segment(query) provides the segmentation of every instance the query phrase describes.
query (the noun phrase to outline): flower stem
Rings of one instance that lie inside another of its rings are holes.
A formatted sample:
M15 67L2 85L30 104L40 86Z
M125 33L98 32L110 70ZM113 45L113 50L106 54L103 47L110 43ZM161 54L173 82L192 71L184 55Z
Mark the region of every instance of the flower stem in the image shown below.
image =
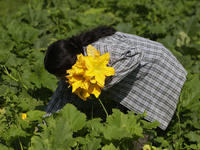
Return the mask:
M108 114L101 100L98 98L99 101L103 108L105 112L107 117L108 117Z
M5 73L12 79L17 82L18 82L20 81L15 78L10 74L9 73L6 67L4 66L3 65L4 69L4 73ZM29 89L23 84L23 87L27 90ZM18 73L18 74L21 81L21 78L19 72Z
M23 148L20 138L18 138L20 144L21 150L23 150Z
M5 73L12 79L17 82L18 82L18 80L14 78L14 77L9 74L7 69L4 65L4 70L5 68L4 73Z

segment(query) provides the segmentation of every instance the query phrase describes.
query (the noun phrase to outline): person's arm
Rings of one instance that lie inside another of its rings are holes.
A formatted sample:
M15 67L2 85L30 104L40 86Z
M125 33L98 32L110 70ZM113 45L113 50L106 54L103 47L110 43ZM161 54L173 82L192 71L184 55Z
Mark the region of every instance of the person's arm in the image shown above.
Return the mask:
M125 47L111 46L111 52L110 57L111 63L108 65L115 69L115 74L112 76L108 78L107 77L106 83L105 90L109 88L115 84L119 82L131 72L135 69L137 68L137 67L140 63L143 56L143 54L140 48L136 47ZM113 55L114 52L114 57Z
M51 113L56 112L60 110L68 103L72 103L77 97L76 95L72 93L72 91L71 86L69 89L68 87L69 85L63 80L59 81L59 82L58 86L56 90L53 94L50 101L49 102L46 108L45 107L45 111L48 113Z

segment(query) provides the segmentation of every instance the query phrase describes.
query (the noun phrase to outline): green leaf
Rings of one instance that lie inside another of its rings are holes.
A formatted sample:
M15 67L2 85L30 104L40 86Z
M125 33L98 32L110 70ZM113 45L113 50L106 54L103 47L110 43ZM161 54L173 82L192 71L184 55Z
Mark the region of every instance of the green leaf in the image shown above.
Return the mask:
M119 150L111 143L110 145L105 145L103 148L102 146L102 150Z
M30 43L34 43L38 36L39 30L37 30L33 28L30 28L26 30L27 34L26 32L26 40Z
M18 43L22 42L26 42L30 44L33 44L37 38L38 36L39 30L31 27L25 27L25 28L20 26L20 27L17 28L13 31L12 36L14 40Z
M29 53L30 47L28 43L24 41L23 43L18 43L16 48L13 49L13 53L17 54L22 57L24 57L28 55L29 55Z
M173 49L174 45L175 47L176 41L177 38L173 36L166 36L165 38L161 39L157 39L157 43L158 42L162 43L165 47L169 49Z
M63 143L61 147L61 149L65 150L67 148L70 150L71 150L71 147L76 147L77 145L77 141L79 141L80 137L76 137L78 138L69 138L65 141Z
M42 13L43 12L39 11L34 12L34 10L30 8L28 8L26 13L25 18L32 26L37 26L42 20L42 16L43 18L42 14ZM43 4L43 1L41 1L38 3L42 2Z
M113 125L119 128L123 129L128 132L132 134L134 136L137 135L135 138L139 137L143 137L142 132L143 134L143 130L139 123L137 123L137 120L135 116L132 112L129 112L129 114L123 114L123 113L119 111L121 110L113 109L113 114L110 116L108 116L106 121L109 125Z
M70 126L69 122L63 117L61 118L60 118L56 121L56 125L52 130L52 135L53 139L52 144L53 149L61 148L65 148L62 146L66 146L64 147L66 148L70 146L73 146L75 141L77 140L69 140L72 139L73 131L72 133L72 128Z
M99 118L95 118L87 121L85 126L87 127L89 132L96 133L96 135L99 135L101 132L103 128L103 124L99 122L103 121Z
M55 120L56 116L58 119L60 117L57 117L59 115L61 117L59 114L60 113L54 113L49 116L44 118L45 122L46 123L48 127L53 128L56 126L56 118Z
M77 109L74 105L70 104L66 104L68 105L65 105L61 111L61 114L66 117L66 118L69 123L71 128L72 128L73 132L77 132L78 130L82 129L85 124L86 120L86 115L77 110Z
M192 131L191 131L187 134L185 135L183 135L191 141L194 142L200 142L200 135L199 135Z
M20 129L21 128L15 128L17 127L13 126L6 132L4 132L1 134L3 139L5 140L7 145L10 146L13 142L15 140L19 137L26 137L26 132Z
M41 120L41 117L46 114L46 112L37 110L31 110L27 112L27 120L32 121L36 121Z
M197 145L193 144L192 143L189 147L192 149L197 149Z
M34 73L33 72L30 76L30 81L34 83L36 87L40 89L41 87L41 82L42 82L39 76Z
M129 132L128 132L122 128L120 128L116 127L113 123L113 125L106 126L103 132L104 136L104 138L111 141L114 140L122 140L124 138L132 138L132 134Z
M33 83L32 85L30 79L31 71L30 70L26 70L22 69L25 67L21 67L20 70L24 70L23 71L21 74L22 83L29 89L33 89L34 85L33 87ZM28 66L27 67L28 69Z
M0 31L0 49L2 49L4 51L11 51L15 45L15 41L14 43L7 34L8 33L1 33Z
M193 64L189 69L190 72L193 73L197 74L200 73L200 62L197 62L193 63Z
M0 87L0 96L4 96L6 92L9 87L7 85L1 84Z
M8 147L0 143L0 146L2 150L15 150L11 147Z
M56 85L58 81L55 76L54 76L46 71L44 67L44 64L39 60L35 62L33 70L35 71L32 74L31 72L30 78L31 82L35 84L37 88L41 88L42 85L47 88L53 91L55 91L55 90L57 86L58 85Z
M144 138L143 134L142 134L143 133L143 128L141 127L139 123L137 124L134 127L132 126L129 127L130 129L129 129L132 134L132 135L136 135L136 137L134 137L134 140L139 138L138 137L141 137ZM137 136L139 136L137 137Z
M182 65L185 69L190 69L190 68L194 62L191 58L191 56L187 55L188 56L183 56L179 55L178 57L176 54L177 58Z
M65 116L61 116L61 112L56 115L59 117L53 117L54 114L49 117L45 118L46 124L47 124L47 128L44 128L44 130L40 135L40 137L37 136L32 138L32 142L33 148L38 148L43 149L51 147L51 149L70 149L70 147L76 146L79 139L80 138L74 138L72 137L73 133L72 131L73 129L71 128L70 121L67 120ZM36 144L39 143L39 145Z
M186 107L184 108L187 109L185 108L190 109L192 108L196 106L194 105L199 106L197 105L198 101L198 100L200 97L199 90L200 92L200 83L199 76L197 75L193 75L191 76L192 78L188 80L185 84L183 88L184 90L183 89L182 100L181 98L182 102L182 107Z
M20 101L20 105L19 103L18 108L22 108L19 110L23 111L26 111L28 109L29 105L28 106L27 102L23 101Z
M160 24L162 23L157 23L149 27L150 32L154 34L166 34L166 30L167 31L164 23Z
M93 14L102 14L105 10L105 8L91 8L87 10L84 12L84 15Z
M121 32L129 33L133 31L133 25L130 23L119 23L118 25L117 23L116 29Z
M189 44L191 39L190 38L185 32L181 31L179 33L179 38L177 40L177 46L179 47L184 46L182 45L188 46L188 44Z
M56 77L45 70L43 68L42 72L42 76L40 80L41 81L43 86L49 89L54 92L55 91L57 87L57 83L58 81Z
M190 37L191 38L192 38L198 34L199 31L200 33L200 26L196 17L197 16L193 16L189 18L186 22L182 23L181 24L177 26L177 29L179 32L183 32L187 34L186 35Z
M37 50L33 50L33 52L29 55L30 59L31 59L36 62L33 64L37 65L39 65L34 67L41 67L40 63L42 63L42 65L44 65L43 62L45 56L44 53ZM39 39L40 41L44 39Z
M95 14L91 14L83 15L80 14L78 20L80 23L86 26L96 26L96 23L99 22L100 18L99 19L99 15Z
M39 136L36 135L31 138L31 145L29 149L32 150L37 150L35 149L40 150L54 150L52 147L51 141L52 142L50 134L50 129L48 129L44 130L43 132L41 132Z
M29 4L33 10L37 11L35 12L39 11L39 12L44 9L43 8L45 2L40 0L33 0L35 1L30 1ZM48 0L47 3L50 3Z
M200 119L199 121L194 123L194 127L197 129L200 129Z
M161 145L160 147L163 147L161 146L165 147L169 146L169 142L168 141L163 138L165 137L158 137L153 140L157 142L162 144Z
M4 64L9 67L13 67L16 68L17 66L17 56L15 54L11 54L6 63Z
M25 120L20 120L20 124L23 128L24 129L29 128L29 123Z
M99 139L94 138L94 139L90 141L87 143L85 143L87 144L83 146L83 149L87 150L85 149L90 150L96 150L100 148L101 147L100 142L101 144L101 140Z
M30 95L29 96L28 91L26 91L25 89L21 91L19 96L18 97L19 99L27 103L28 107L28 110L36 110L34 109L41 110L39 109L37 108L43 105L43 101L37 100L37 99L32 97L32 95ZM42 110L44 110L43 108Z
M17 19L12 19L14 18L8 15L7 17L3 18L2 19L2 23L3 27L4 27L10 32L12 32L16 27L16 25L20 25L19 24Z
M106 122L111 125L114 125L120 128L122 127L123 128L130 125L130 121L129 123L130 120L128 120L129 118L127 117L131 116L132 118L131 123L133 126L136 125L137 121L138 120L136 120L134 115L130 115L124 114L119 110L117 109L113 109L113 114L107 117L107 118Z
M42 36L41 38L36 40L34 44L33 48L37 50L38 49L46 49L48 44L52 41L52 40L51 36ZM42 60L44 57L43 55L43 57Z
M141 126L146 129L150 129L157 128L159 125L160 127L160 124L157 120L151 123L152 122L148 122L143 120L141 122L145 125Z
M2 58L0 60L0 64L5 64L8 59L9 58L11 53L7 51L3 51L0 47L0 56L2 56Z

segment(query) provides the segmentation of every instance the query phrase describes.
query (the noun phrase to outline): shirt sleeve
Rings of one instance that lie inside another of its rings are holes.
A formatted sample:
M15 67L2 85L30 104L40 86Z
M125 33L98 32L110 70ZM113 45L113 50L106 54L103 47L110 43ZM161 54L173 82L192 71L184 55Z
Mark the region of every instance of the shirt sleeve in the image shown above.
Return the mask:
M60 80L58 86L56 90L53 94L50 101L49 102L46 108L45 107L45 111L48 113L51 113L56 112L63 108L67 103L72 103L77 97L76 95L72 93L72 88L70 87L69 89L68 85L69 86L65 81L61 80L61 82Z
M106 79L105 90L118 83L123 79L131 72L135 69L137 68L137 67L140 63L142 59L143 55L143 54L140 48L136 47L128 47L120 46L120 47L116 45L117 46L111 46L110 49L111 52L110 57L111 62L108 64L109 66L114 68L115 69L115 73L113 76L109 77Z

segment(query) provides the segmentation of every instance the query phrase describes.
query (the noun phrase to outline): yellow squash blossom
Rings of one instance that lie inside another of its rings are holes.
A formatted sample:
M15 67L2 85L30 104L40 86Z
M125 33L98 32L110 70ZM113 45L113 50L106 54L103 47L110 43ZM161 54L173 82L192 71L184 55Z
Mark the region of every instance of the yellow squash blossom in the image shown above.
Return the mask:
M100 51L97 51L92 45L88 45L87 50L87 55L90 56L94 57L94 58L98 59L98 58L100 55Z
M27 118L27 114L25 112L24 114L23 112L22 117L23 120Z
M89 45L88 44L87 51L88 56L84 56L81 54L77 55L77 59L76 63L72 66L72 69L67 70L67 74L69 74L65 77L68 78L68 82L72 88L72 92L78 95L81 99L86 100L88 99L86 98L90 98L90 94L94 94L96 98L100 96L101 90L104 86L105 82L105 78L108 76L114 75L116 73L115 72L114 68L110 67L107 66L108 63L110 58L108 53L106 53L100 56L100 52L96 50L93 46Z
M87 77L93 77L89 80L91 80L91 83L96 83L97 81L97 84L101 87L103 87L105 83L105 79L107 75L108 76L114 75L115 71L112 67L107 67L107 65L109 61L109 53L106 53L96 59L94 57L90 57L92 58L86 60L86 62L88 65L87 67L90 69L86 70L85 75Z

